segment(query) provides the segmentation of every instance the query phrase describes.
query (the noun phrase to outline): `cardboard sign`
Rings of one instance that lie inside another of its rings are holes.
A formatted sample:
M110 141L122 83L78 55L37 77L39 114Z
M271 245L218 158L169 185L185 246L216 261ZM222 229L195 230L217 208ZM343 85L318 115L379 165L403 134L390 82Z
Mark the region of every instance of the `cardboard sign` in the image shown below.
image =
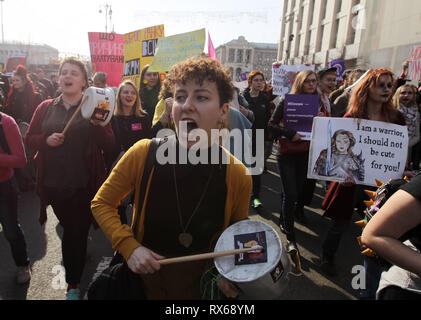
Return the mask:
M157 25L125 34L124 35L124 56L123 75L123 79L129 79L133 81L139 89L140 86L140 77L141 71L145 65L152 63L156 50L158 39L164 37L164 25Z
M205 29L201 29L196 31L185 33L159 39L158 41L156 54L149 69L152 72L165 72L170 70L174 65L194 56L199 56L203 53L206 37Z
M375 179L382 181L393 179L402 178L408 154L408 132L407 127L384 122L343 118L336 118L316 117L313 122L312 138L310 148L308 171L307 178L322 180L344 182L348 176L352 176L357 184L375 186Z
M282 65L272 64L272 77L273 95L284 96L290 92L293 85L295 81L296 75L299 72L305 70L315 70L315 65L310 66L304 65L292 65L294 66L286 65Z
M336 80L339 82L343 80L342 77L342 75L346 68L345 63L343 59L335 59L328 63L329 68L334 67L337 69Z
M408 60L409 64L408 70L408 74L407 78L411 80L421 80L421 46L413 46L411 50L410 55Z
M291 95L287 94L285 97L284 106L284 127L295 130L298 133L304 136L301 140L310 140L313 123L313 119L317 116L319 108L319 99L318 95Z
M111 87L118 87L121 82L123 73L124 55L124 39L122 34L108 33L88 32L93 75L97 72L103 72L107 73L107 85Z

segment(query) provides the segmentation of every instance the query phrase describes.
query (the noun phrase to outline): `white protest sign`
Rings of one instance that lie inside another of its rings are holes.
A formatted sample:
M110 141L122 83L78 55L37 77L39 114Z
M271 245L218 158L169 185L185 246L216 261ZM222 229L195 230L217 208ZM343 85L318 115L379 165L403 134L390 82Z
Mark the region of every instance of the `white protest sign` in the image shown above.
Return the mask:
M314 65L309 66L307 65L284 65L272 64L272 77L273 95L284 96L290 92L293 84L295 80L297 73L304 70L316 70Z
M345 118L316 117L313 122L312 138L310 147L309 162L307 176L312 179L343 182L348 176L352 176L358 184L375 186L375 179L386 182L390 179L402 178L403 173L407 159L408 147L408 134L407 127L383 122Z

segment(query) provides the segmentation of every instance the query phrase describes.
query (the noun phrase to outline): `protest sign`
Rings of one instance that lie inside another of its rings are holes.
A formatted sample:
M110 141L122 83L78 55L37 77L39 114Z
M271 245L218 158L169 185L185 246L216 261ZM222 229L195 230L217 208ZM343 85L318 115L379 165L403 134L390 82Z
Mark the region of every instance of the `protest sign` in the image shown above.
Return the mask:
M375 186L375 179L386 182L390 179L402 178L407 158L408 148L408 136L407 127L384 122L346 118L314 117L310 149L308 170L307 174L308 178L322 180L343 182L348 176L352 176L357 184Z
M205 29L201 29L196 31L180 34L159 39L158 41L156 53L149 70L153 72L164 72L169 71L171 67L182 61L195 56L199 56L203 53L206 37Z
M12 73L18 66L19 65L25 65L27 56L26 53L15 53L10 55L7 61L5 73L5 75L9 76L13 74Z
M421 46L413 46L411 50L409 59L408 60L409 64L408 69L408 74L407 78L411 80L421 80Z
M158 39L164 37L164 25L157 25L125 34L124 35L124 60L123 79L131 79L139 89L140 83L140 73L144 66L151 63L156 52Z
M295 130L298 133L304 136L301 140L310 140L313 122L314 117L316 117L318 113L319 105L319 99L318 95L292 95L286 94L284 102L284 127Z
M284 65L272 64L272 77L273 95L284 96L290 92L295 79L297 73L304 70L315 70L315 65L310 66L304 65Z
M337 69L336 79L339 83L340 82L343 80L342 75L345 70L346 69L344 60L342 59L336 59L329 62L328 67L331 68L333 67Z
M110 33L88 32L92 67L93 75L97 72L103 72L107 73L107 85L111 87L118 87L121 82L123 73L124 53L124 42L123 35L120 34Z

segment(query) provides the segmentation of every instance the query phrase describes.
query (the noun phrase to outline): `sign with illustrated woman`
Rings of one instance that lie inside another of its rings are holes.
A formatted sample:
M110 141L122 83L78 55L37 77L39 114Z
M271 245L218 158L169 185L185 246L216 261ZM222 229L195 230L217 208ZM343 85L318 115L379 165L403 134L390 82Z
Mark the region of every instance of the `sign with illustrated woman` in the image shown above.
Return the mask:
M401 177L405 168L407 157L408 134L407 127L378 121L360 120L349 118L325 118L315 117L313 125L308 171L308 178L322 180L343 182L348 178L353 179L357 184L374 185L376 179L384 181Z

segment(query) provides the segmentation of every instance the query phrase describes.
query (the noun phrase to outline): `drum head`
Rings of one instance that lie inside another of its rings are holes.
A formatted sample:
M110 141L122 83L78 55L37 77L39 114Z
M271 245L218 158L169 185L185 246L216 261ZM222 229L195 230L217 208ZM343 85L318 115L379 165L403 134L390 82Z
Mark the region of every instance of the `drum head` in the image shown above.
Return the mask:
M112 118L115 106L115 96L114 91L110 88L104 88L88 87L85 91L82 101L87 97L87 100L81 109L81 113L83 118L90 120L98 120L101 126L107 125Z
M258 236L264 234L266 245L266 259L250 264L238 264L238 259L234 255L216 258L214 262L219 273L230 281L239 283L244 282L250 282L260 278L274 270L281 258L281 255L284 254L281 240L275 230L269 225L261 221L255 220L243 220L232 225L224 231L218 240L215 248L215 252L221 251L232 250L236 249L234 241L238 241L240 235L247 237L254 233ZM255 241L248 241L253 244Z

